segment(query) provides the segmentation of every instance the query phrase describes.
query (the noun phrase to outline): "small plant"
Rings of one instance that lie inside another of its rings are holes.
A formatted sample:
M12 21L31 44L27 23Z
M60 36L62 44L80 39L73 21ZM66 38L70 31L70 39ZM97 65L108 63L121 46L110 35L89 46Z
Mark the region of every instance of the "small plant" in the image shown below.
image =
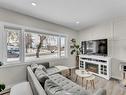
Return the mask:
M70 47L72 50L71 51L71 55L76 54L77 57L80 53L80 46L77 44L76 39L72 39L71 41L72 43Z
M0 92L5 89L5 84L0 84Z
M0 60L0 66L4 65L3 64Z

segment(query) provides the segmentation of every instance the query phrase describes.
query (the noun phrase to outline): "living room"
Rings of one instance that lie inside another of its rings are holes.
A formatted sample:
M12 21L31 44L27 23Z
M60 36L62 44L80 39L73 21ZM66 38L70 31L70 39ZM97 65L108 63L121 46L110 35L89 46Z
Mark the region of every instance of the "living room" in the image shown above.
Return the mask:
M126 61L125 56L126 52L125 39L126 22L125 5L125 1L117 1L111 0L111 2L106 1L102 2L98 0L96 1L98 2L81 0L77 1L62 1L60 2L56 0L55 3L51 1L52 2L41 0L43 1L38 0L34 1L30 0L27 1L23 0L19 2L15 0L9 1L3 0L5 1L0 1L0 66L0 86L0 95L65 95L125 95L126 93L125 87L126 87L125 71L126 67ZM46 88L51 84L56 89L52 89L52 87ZM41 79L38 78L40 73ZM45 70L46 74L42 72ZM55 83L56 80L56 84L53 84L52 81ZM60 83L57 82L60 81Z

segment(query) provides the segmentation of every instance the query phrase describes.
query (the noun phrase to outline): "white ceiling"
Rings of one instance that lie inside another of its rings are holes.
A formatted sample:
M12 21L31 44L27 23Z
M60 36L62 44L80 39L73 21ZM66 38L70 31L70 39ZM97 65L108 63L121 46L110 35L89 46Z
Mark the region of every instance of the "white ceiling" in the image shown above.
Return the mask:
M51 22L65 26L76 30L80 30L86 27L93 25L102 21L110 20L111 19L115 17L122 16L126 16L126 0L0 0L0 7L1 7L18 12L35 17ZM32 6L31 4L32 2L36 2L37 4L37 6ZM76 25L76 21L78 21L81 23L77 24Z

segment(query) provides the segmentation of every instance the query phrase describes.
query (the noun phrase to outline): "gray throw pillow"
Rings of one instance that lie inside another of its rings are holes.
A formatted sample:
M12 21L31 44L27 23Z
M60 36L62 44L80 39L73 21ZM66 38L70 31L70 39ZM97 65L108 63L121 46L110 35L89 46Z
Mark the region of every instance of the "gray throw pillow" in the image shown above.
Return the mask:
M37 68L35 72L35 75L41 84L44 84L46 79L48 79L48 75L41 69Z
M34 64L31 65L31 68L34 73L36 69L39 65L34 63Z
M47 73L47 69L44 67L46 66L40 65L36 68L41 69L45 72Z

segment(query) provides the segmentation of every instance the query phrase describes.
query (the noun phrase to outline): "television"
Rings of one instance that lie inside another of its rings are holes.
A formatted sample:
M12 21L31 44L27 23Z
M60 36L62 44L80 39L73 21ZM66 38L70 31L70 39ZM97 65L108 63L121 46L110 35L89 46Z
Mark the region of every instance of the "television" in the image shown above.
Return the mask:
M107 49L107 39L101 39L97 40L83 41L81 43L81 50L82 54L95 55L107 56L107 52L108 54Z

